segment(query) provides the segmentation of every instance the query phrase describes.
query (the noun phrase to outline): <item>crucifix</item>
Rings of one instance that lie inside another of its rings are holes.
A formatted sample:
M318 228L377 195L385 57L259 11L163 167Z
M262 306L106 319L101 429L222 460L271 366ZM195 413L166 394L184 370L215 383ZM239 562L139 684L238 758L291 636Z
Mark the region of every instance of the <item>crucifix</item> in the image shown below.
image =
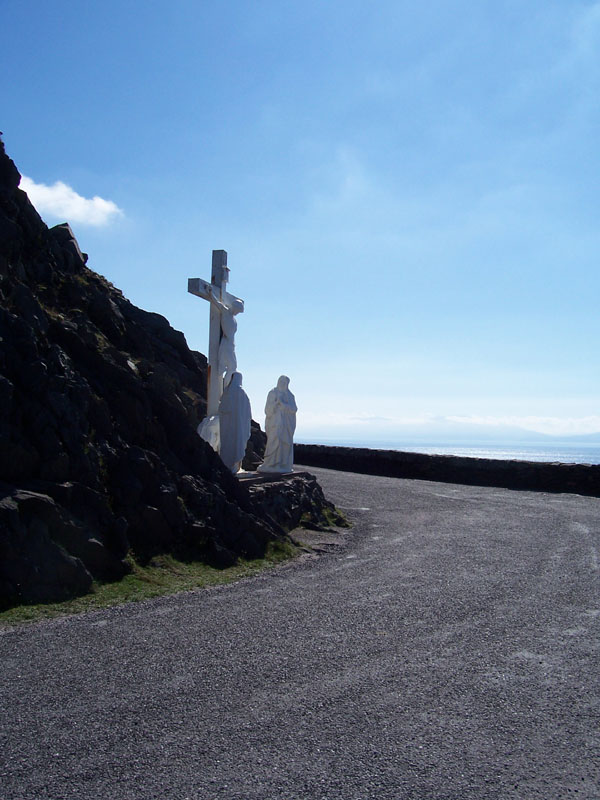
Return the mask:
M227 292L226 287L229 275L227 264L227 252L223 250L212 250L212 265L211 282L209 283L200 278L188 278L188 292L200 297L210 302L209 352L208 363L207 410L207 418L217 415L219 410L219 404L223 390L228 384L237 367L234 338L237 328L236 315L244 311L244 304L242 300Z

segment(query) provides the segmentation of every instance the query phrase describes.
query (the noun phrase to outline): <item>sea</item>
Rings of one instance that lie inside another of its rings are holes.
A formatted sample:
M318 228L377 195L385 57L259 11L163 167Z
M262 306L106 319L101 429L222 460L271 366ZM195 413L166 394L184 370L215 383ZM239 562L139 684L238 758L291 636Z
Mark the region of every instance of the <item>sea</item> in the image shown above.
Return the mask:
M600 464L600 444L549 439L542 442L479 442L475 443L447 442L434 443L408 440L404 441L374 441L355 439L313 439L305 443L349 447L394 450L427 454L450 455L478 458L556 463Z

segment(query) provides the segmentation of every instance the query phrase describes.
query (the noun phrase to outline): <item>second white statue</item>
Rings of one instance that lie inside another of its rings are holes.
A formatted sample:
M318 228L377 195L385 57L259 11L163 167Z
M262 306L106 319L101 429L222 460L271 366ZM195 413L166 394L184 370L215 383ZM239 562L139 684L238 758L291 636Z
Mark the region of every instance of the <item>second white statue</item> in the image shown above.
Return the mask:
M287 376L280 376L276 386L268 394L265 409L266 420L265 427L267 442L263 464L258 467L258 471L268 473L286 473L292 471L293 459L293 438L296 425L296 416L297 408L294 396L288 387L290 380Z
M251 431L251 411L249 399L242 387L242 374L234 371L230 382L224 390L219 407L220 446L219 451L221 458L227 467L235 474L240 470L246 447Z

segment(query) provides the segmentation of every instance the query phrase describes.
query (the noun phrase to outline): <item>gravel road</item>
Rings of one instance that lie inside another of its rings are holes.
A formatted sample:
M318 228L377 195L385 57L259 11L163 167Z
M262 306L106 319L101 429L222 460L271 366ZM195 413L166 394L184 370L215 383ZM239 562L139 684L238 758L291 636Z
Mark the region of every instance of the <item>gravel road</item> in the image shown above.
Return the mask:
M0 634L0 796L1 800L212 799L418 800L600 798L599 589L600 499L402 480L312 469L330 498L350 516L355 525L332 550L236 584L4 631Z

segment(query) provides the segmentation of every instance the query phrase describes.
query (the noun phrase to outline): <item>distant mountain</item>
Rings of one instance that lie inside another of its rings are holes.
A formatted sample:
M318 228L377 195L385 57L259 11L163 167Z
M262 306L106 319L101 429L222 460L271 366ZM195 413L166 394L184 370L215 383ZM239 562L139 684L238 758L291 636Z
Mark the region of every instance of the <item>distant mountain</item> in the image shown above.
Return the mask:
M593 433L589 434L586 434L554 436L550 437L554 440L557 440L575 444L582 443L580 444L599 445L600 447L600 433Z
M368 440L375 446L379 443L393 443L398 447L415 443L432 445L453 444L482 444L548 444L559 441L568 444L600 444L600 433L568 436L542 433L514 426L494 425L487 425L456 421L443 418L439 418L420 424L398 425L391 422L387 427L380 421L376 427L361 424L337 433L340 438Z
M379 431L373 438L383 439L390 438L409 441L427 442L432 444L445 442L450 443L480 442L481 443L517 441L539 442L546 441L551 438L544 434L526 430L515 427L482 425L456 422L445 420L437 420L417 425L403 426L391 426L387 432Z

